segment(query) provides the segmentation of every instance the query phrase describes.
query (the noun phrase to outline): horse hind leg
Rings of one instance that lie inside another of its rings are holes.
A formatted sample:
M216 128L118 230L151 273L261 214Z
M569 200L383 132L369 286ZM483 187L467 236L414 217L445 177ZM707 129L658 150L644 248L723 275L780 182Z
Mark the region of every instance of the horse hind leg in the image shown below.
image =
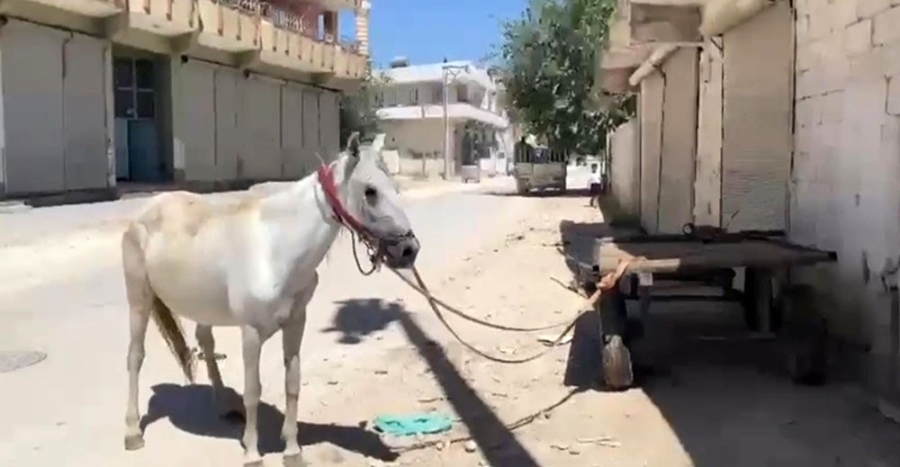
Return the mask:
M207 371L208 376L213 388L213 392L214 402L218 415L223 418L243 418L243 414L242 407L232 398L228 398L229 394L225 387L217 364L215 352L215 342L211 326L196 324L195 336L199 345Z
M127 368L129 377L127 406L125 419L125 450L137 450L144 446L143 434L140 425L140 413L138 408L139 388L139 375L145 355L145 336L154 301L154 296L146 274L142 250L140 244L139 232L132 227L124 234L122 243L123 265L127 299L129 306L130 338L127 357Z

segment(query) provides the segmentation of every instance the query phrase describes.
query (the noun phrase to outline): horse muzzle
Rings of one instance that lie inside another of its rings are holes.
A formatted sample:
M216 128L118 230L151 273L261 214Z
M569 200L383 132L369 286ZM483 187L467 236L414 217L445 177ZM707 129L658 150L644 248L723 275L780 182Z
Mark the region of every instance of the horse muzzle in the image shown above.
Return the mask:
M382 253L385 264L392 269L407 269L412 267L415 263L420 247L419 241L411 231L399 237L385 239L381 241L380 249Z

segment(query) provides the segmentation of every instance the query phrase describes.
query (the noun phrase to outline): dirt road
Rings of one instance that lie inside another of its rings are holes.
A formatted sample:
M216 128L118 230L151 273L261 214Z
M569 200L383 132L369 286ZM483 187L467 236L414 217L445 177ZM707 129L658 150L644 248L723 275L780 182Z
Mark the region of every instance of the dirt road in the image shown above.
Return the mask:
M352 446L371 456L381 455L387 465L456 466L573 466L663 467L854 466L877 467L900 466L900 427L884 419L862 402L852 387L838 383L818 388L796 387L777 374L772 356L741 348L742 344L698 343L692 339L707 329L741 328L739 310L685 305L679 308L654 306L654 311L678 330L659 351L672 355L670 372L649 379L642 388L613 394L592 389L581 392L563 386L569 347L560 347L542 359L521 365L495 364L473 355L444 332L425 332L431 319L422 299L401 303L368 302L348 304L337 313L342 324L364 346L379 338L380 328L400 326L409 344L336 365L326 373L310 377L336 383L316 401L310 400L304 422L352 425L384 413L399 414L429 410L453 415L458 421L451 433L421 440L387 440L387 444L400 451L420 441L437 445L406 451L395 458L376 440ZM583 228L602 219L582 198L527 198L529 216L472 256L439 287L438 293L483 318L507 324L533 326L572 317L579 299L550 279L571 277L557 250L561 219L573 221L568 228ZM487 352L506 357L525 356L542 348L533 335L511 334L483 329L450 317L461 334ZM308 448L308 459L320 465L379 465L341 447L322 444ZM506 427L518 421L525 425L515 430Z
M766 359L739 346L691 339L705 329L738 326L738 312L691 305L653 309L676 328L675 336L663 340L671 371L650 378L641 388L611 394L592 388L576 391L564 385L570 346L557 347L542 359L519 365L493 364L467 351L440 326L422 298L405 289L389 274L359 278L343 238L322 270L322 284L314 300L303 348L300 437L310 466L375 466L379 465L553 467L809 466L900 467L900 429L863 404L849 385L834 384L820 388L797 388L768 369ZM44 348L51 356L39 366L0 375L0 466L81 465L218 467L240 464L240 424L217 420L202 372L199 386L181 386L178 371L156 333L150 332L142 387L142 410L148 412L145 449L126 453L121 446L125 398L125 315L115 248L105 244L68 255L79 263L56 260L53 271L17 283L9 270L11 288L0 303L3 342ZM557 251L561 229L591 229L584 224L601 222L600 214L579 197L543 198L469 194L444 196L410 203L410 215L428 249L420 266L435 294L491 321L528 327L571 318L580 299L550 279L568 280L570 273ZM279 433L283 416L283 375L279 345L269 345L264 352L261 445L267 466L281 465ZM386 439L372 432L370 420L380 414L406 414L433 410L455 418L452 432L423 439ZM484 329L450 317L460 334L487 352L508 357L524 356L544 348L533 334L512 334ZM216 331L217 345L229 357L221 362L226 384L241 388L239 349L235 331Z

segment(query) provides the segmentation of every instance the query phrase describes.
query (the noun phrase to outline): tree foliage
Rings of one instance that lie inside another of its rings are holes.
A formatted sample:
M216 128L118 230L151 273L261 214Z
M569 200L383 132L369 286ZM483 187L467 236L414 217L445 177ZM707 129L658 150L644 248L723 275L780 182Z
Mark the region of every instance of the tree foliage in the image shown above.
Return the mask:
M544 138L553 145L584 154L597 154L604 146L607 131L628 120L634 113L634 99L627 96L608 96L606 104L599 109L592 94L595 79L597 54L601 53L609 32L608 24L616 5L616 0L532 0L521 16L502 25L502 40L496 54L500 79L504 85L508 106L528 132Z
M361 140L368 141L372 139L378 131L377 104L376 95L387 85L387 78L370 72L362 82L357 90L343 95L340 102L340 136L342 144L346 141L351 133L355 131L359 131Z

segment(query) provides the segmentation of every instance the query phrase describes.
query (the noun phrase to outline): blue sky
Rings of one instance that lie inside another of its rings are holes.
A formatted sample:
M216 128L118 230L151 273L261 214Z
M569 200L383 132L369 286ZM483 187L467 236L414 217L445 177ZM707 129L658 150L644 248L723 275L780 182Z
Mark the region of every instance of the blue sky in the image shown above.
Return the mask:
M433 63L442 61L445 57L450 60L479 60L492 51L492 46L500 40L500 20L518 16L524 9L528 0L371 0L372 9L370 15L370 46L375 68L385 66L390 59L399 55L407 56L411 64ZM341 19L342 36L353 37L354 27L351 13Z

